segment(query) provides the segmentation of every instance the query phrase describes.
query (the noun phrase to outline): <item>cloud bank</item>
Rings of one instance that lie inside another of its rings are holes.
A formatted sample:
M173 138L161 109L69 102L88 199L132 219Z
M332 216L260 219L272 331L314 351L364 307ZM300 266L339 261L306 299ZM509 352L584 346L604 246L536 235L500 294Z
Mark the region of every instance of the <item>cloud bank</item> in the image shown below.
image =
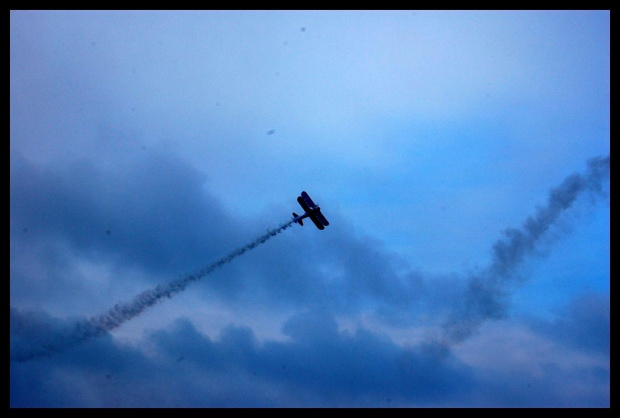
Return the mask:
M308 305L309 309L290 317L281 329L289 341L258 341L250 327L232 325L222 329L218 340L213 340L196 330L188 319L179 319L170 329L152 332L148 338L156 357L116 343L108 333L165 296L176 294L190 284L292 225L290 221L196 273L156 287L89 320L55 319L45 314L11 309L12 406L38 405L21 398L25 383L18 377L29 375L26 359L55 369L86 361L101 350L103 359L133 357L147 369L160 371L189 364L210 377L212 385L230 385L238 379L248 386L231 397L191 380L193 395L185 398L182 406L343 406L350 405L421 406L466 404L466 388L484 384L472 369L452 354L450 347L467 340L488 320L503 317L511 291L524 283L518 274L519 266L535 252L536 244L582 193L600 194L602 183L609 175L609 157L590 159L586 173L570 175L557 187L550 191L547 203L525 221L520 229L510 229L493 246L491 265L481 274L468 277L464 286L447 291L453 282L433 283L421 273L409 270L404 275L399 261L370 240L345 234L327 242L328 252L338 252L328 263L337 263L343 273L332 277L309 272L304 278L304 263L295 266L295 280L320 282L306 292L322 291ZM433 292L442 292L434 300L443 299L443 312L436 310L440 317L446 317L442 334L410 346L399 345L390 338L362 327L352 331L340 329L333 315L374 310L387 321L409 315L414 317L422 311L418 300ZM588 349L598 355L608 347L608 320L604 310L586 317L571 307L567 319L557 324L536 323L530 326L534 332L546 329L553 339L579 350ZM42 187L49 193L26 194L42 200L38 204L24 203L20 193L13 195L14 222L23 219L22 207L49 207L48 217L62 224L66 206L54 213L55 208L47 202L62 201L64 184L56 174L53 187ZM159 390L145 382L145 392L131 399L114 396L101 401L103 405L141 405L174 406L174 396L152 404L148 399ZM96 385L109 383L117 373L124 379L130 379L132 374L116 369L106 360L94 367L104 376ZM46 177L29 174L25 164L17 167L12 180L29 188ZM589 322L591 347L578 347L572 331ZM59 228L72 241L87 243L79 230ZM63 399L70 405L91 404L90 394L81 394L74 399ZM538 406L559 402L560 394L551 393L535 402ZM41 406L50 401L54 388L41 388ZM92 193L85 200L68 202L77 207L88 207ZM589 402L596 404L604 397L604 393L592 393ZM603 385L608 374L602 366L597 382ZM265 291L283 283L262 282ZM275 249L274 259L283 260L282 247ZM46 223L51 237L55 234L53 223ZM583 299L573 306L590 304L591 300ZM49 385L41 375L37 385ZM148 266L148 258L134 260ZM257 261L250 259L247 267L252 269ZM108 216L104 213L93 217L97 220ZM94 238L90 245L102 245ZM37 357L54 353L49 359ZM112 208L118 204L110 196ZM296 292L304 287L296 284ZM96 174L91 182L98 183Z

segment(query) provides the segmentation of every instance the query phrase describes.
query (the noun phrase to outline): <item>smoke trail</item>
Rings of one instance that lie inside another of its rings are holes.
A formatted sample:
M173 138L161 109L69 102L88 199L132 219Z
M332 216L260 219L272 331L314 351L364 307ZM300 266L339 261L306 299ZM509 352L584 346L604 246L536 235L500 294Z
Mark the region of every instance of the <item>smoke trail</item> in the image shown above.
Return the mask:
M610 164L610 156L590 159L585 174L571 174L557 187L551 190L546 205L538 209L535 215L528 217L520 229L511 228L504 231L505 237L494 243L492 261L489 267L480 274L469 277L467 290L461 306L455 310L443 327L444 334L440 339L440 344L448 345L464 341L479 326L486 320L501 317L506 309L506 299L511 288L522 283L517 274L517 269L525 257L533 253L536 245L544 234L558 219L563 212L570 208L580 194L586 192L601 193L603 180L609 176Z
M139 315L146 309L156 304L165 298L171 298L182 291L190 284L201 279L225 264L229 263L234 259L264 243L271 238L293 225L294 221L290 220L263 235L246 245L205 267L197 272L175 280L163 285L159 285L138 295L128 302L122 302L117 304L107 312L83 321L76 323L72 329L64 332L52 332L54 338L43 338L47 341L36 348L21 349L11 350L11 361L23 362L41 356L54 353L73 346L95 337L100 336L116 328ZM12 309L12 325L17 327L29 319Z

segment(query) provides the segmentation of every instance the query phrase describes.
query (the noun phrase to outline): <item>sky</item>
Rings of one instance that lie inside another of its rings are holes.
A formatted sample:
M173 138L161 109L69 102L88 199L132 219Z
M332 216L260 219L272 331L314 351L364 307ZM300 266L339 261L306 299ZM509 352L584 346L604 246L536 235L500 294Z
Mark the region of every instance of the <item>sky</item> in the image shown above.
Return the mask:
M10 18L10 406L16 407L610 407L610 11L12 11ZM311 223L289 224L302 190L319 204L330 225L320 232Z

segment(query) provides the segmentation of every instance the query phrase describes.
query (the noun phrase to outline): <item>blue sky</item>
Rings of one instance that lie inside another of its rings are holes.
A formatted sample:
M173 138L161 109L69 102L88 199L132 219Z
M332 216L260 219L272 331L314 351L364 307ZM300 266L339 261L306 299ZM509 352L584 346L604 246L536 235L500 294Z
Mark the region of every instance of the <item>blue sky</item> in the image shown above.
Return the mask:
M289 406L432 407L609 406L609 236L610 28L609 11L159 11L12 11L10 27L10 281L11 329L10 398L12 407L280 407ZM307 190L332 224L324 230L294 226L104 335L38 357L41 347L62 347L75 323L98 315L144 291L197 271L290 219L300 191Z

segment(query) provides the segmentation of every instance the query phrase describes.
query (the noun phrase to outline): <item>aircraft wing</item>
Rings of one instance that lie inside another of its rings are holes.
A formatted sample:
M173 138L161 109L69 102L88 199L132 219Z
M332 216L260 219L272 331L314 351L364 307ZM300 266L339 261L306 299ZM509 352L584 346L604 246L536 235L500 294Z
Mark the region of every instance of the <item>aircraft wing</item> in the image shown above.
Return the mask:
M317 216L308 216L318 229L322 230L324 229L324 225L315 217Z
M308 207L312 209L312 208L316 207L316 205L305 191L302 191L301 196L303 200L304 200Z
M321 214L320 209L310 215L309 217L318 229L323 230L325 226L329 226L329 223L325 217Z
M302 197L303 196L299 196L297 199L298 202L305 212L310 212L311 210L307 203L305 201Z
M312 215L315 216L324 226L328 226L330 224L321 212L320 209Z

